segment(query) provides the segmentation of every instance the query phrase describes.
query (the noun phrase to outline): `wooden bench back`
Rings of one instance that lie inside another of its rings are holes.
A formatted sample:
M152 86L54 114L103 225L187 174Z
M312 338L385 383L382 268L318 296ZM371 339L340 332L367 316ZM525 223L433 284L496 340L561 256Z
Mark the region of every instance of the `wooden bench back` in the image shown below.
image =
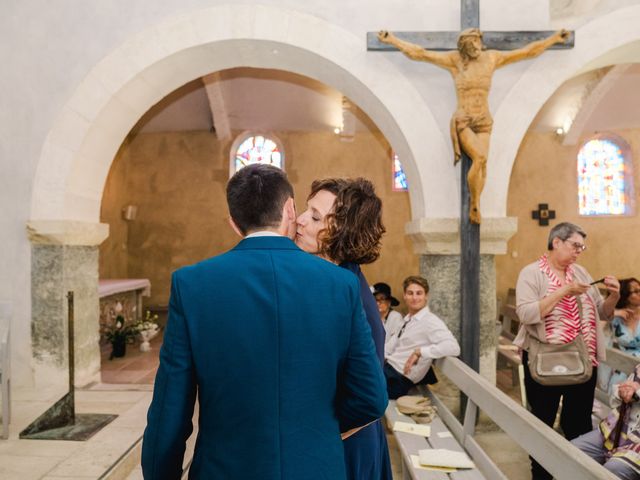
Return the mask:
M481 461L484 453L473 437L479 408L492 419L514 441L533 456L544 468L557 478L574 478L583 480L602 479L613 480L617 478L595 461L574 447L565 439L511 399L483 377L456 358L446 357L435 361L442 374L448 377L469 399L463 425L453 416L446 418L439 410L439 414L451 432L472 457L480 469L488 478L492 478Z

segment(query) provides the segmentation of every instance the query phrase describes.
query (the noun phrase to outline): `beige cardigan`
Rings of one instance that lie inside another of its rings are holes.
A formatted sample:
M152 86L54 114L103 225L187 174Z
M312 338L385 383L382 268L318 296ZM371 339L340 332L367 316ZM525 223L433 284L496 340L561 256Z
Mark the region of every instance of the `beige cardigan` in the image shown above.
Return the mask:
M530 336L533 335L542 340L546 338L545 328L540 316L539 302L545 296L549 286L548 278L539 268L537 260L522 269L519 275L516 287L516 312L521 324L517 335L513 343L525 350L529 350ZM613 317L605 317L603 309L604 300L597 287L593 285L587 292L596 306L596 327L597 359L601 361L605 360L606 344L601 319L609 320ZM591 283L593 279L582 266L574 264L574 279L582 283Z

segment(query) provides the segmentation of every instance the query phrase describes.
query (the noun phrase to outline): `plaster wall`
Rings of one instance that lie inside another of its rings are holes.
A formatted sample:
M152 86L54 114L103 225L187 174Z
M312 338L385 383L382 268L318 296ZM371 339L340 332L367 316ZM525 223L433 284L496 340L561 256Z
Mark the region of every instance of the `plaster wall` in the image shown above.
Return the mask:
M233 247L239 239L227 224L225 186L229 176L229 153L231 141L221 142L210 132L140 134L125 142L114 162L105 187L101 211L101 222L110 224L110 236L100 247L100 278L150 278L152 295L144 301L154 305L168 303L171 272L180 267L223 252ZM364 269L369 282L384 281L391 285L395 296L400 296L402 279L418 272L418 256L414 254L409 240L404 234L404 226L411 217L408 193L392 191L390 149L385 139L379 134L358 133L353 142L342 142L336 135L329 133L299 133L277 132L278 138L283 142L287 174L294 185L298 213L303 211L311 182L315 179L331 176L365 177L373 181L384 205L383 220L388 233L384 236L381 258ZM129 204L136 205L138 209L135 221L124 221L120 214L122 207Z
M413 215L451 218L457 211L457 182L451 162L447 126L456 101L448 74L431 66L409 61L400 55L364 52L365 32L385 28L393 30L454 30L459 28L459 1L426 0L422 2L372 0L365 5L357 0L340 1L310 0L303 4L294 0L261 0L260 5L244 0L229 4L214 0L154 0L95 2L57 0L54 5L35 0L6 0L0 22L0 54L4 66L0 82L3 107L0 111L0 250L0 300L12 304L12 364L14 385L31 383L31 248L24 229L28 220L80 220L98 222L98 210L87 207L82 201L101 199L110 161L129 129L151 105L190 78L175 80L189 65L191 46L228 39L260 38L275 39L317 53L319 59L339 59L339 66L332 71L335 88L344 79L354 92L348 95L363 107L358 94L366 83L369 97L385 98L370 104L376 116L388 115L379 125L389 139L392 132L407 154L417 157L406 166L416 192L422 185L435 200L425 209L425 199L416 194ZM548 27L548 3L535 0L482 0L481 27L487 29L542 29ZM513 93L511 85L525 74L525 64L515 65L496 74L490 100L492 108L513 96L521 99L558 63L534 61L541 67ZM602 52L636 34L635 14L624 14L629 21L613 19L625 26L615 43L594 37L602 46ZM508 175L512 159L508 145L518 144L522 135L519 130L501 153L501 167L489 171L489 188L493 177ZM590 59L587 48L579 53L579 61L569 62L574 52L552 52L548 55L567 64L567 75ZM303 74L325 71L325 64L291 56L291 70ZM495 200L485 193L482 203L490 209L483 213L503 215L505 202L499 194ZM220 63L251 55L253 45L242 50L222 50ZM501 136L515 121L507 114L501 123L498 114L494 135ZM337 30L347 32L361 47L339 45ZM527 111L536 112L552 89L527 103ZM33 217L35 198L40 199L37 212L76 212ZM161 62L172 54L180 60L168 65ZM521 108L517 100L508 102L519 113ZM349 73L361 72L359 85ZM601 32L609 31L605 24L594 27ZM436 123L442 134L431 132ZM135 36L151 30L152 36ZM218 18L226 23L209 24ZM66 211L60 203L71 203Z
M524 139L514 165L510 183L508 199L508 216L518 217L518 232L508 241L508 254L496 257L497 283L498 298L505 299L508 288L514 288L520 270L546 252L547 238L551 227L562 221L567 221L580 225L588 235L586 242L588 248L579 258L578 263L584 266L594 278L600 278L608 273L619 277L640 276L640 252L636 247L639 228L638 211L630 216L610 217L587 217L578 215L578 196L576 170L577 154L582 144L589 139L584 137L576 146L562 146L553 133L542 133L530 132ZM633 165L633 177L637 192L640 187L640 129L613 131L629 144ZM537 220L531 219L531 211L537 209L539 203L548 203L550 208L556 211L556 219L551 221L548 227L539 226Z

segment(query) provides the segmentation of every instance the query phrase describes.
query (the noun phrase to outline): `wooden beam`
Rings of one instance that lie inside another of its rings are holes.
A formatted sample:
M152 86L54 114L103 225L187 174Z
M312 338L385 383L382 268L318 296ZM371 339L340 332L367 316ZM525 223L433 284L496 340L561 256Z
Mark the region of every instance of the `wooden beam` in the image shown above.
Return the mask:
M202 78L205 89L207 95L212 116L212 120L216 135L219 140L224 141L231 139L231 131L229 117L226 106L224 97L224 93L221 87L221 79L219 73L215 72Z
M461 31L469 28L479 28L480 24L479 19L479 0L461 0L461 14L460 18L461 26Z
M484 31L483 35L483 42L487 49L502 50L511 50L520 48L533 41L545 39L556 32L554 31ZM441 32L393 32L399 38L420 45L427 49L437 51L457 50L458 31L443 31ZM367 32L367 49L371 51L396 51L395 47L380 42L377 38L377 32ZM549 48L555 50L570 49L574 47L575 39L574 33L572 30L566 43L555 44Z
M475 371L479 372L480 314L480 225L471 223L469 216L470 210L470 195L467 178L472 162L463 150L461 161L461 212L460 235L461 247L460 270L460 292L461 298L460 321L461 357L464 362Z

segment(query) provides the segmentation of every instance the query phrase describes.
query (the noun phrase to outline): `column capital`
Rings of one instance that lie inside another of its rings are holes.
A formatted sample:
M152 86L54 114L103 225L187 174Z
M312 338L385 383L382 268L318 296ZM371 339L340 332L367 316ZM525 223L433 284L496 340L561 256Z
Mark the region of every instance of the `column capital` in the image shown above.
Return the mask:
M104 223L99 223L64 220L34 220L27 222L26 228L29 239L32 244L41 245L61 245L84 246L95 246L99 245L108 237L109 231L109 225Z
M420 218L408 222L405 226L405 232L413 242L415 253L420 254L453 255L460 255L460 249L459 218ZM483 218L480 228L480 253L498 255L507 253L507 241L517 232L517 217L501 217L499 218Z

